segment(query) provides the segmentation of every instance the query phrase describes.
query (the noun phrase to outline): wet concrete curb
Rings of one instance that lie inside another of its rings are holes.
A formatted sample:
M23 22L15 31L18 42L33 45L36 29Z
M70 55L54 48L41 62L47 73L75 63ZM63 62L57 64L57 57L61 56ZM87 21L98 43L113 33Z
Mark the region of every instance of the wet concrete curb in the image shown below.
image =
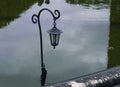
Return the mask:
M120 66L116 66L118 67L113 67L113 68L102 71L87 75L79 77L69 80L61 82L59 82L45 87L120 87Z

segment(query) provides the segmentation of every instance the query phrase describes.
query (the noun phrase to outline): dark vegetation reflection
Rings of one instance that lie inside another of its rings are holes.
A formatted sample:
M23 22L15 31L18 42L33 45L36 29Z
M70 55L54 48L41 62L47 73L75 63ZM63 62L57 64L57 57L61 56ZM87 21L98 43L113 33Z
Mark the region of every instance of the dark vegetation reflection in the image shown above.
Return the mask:
M96 5L105 4L109 4L109 0L66 0L66 3L71 4L78 5L76 4L88 6L91 5ZM47 4L51 3L50 2L50 0L38 0L38 5L41 5L45 2Z
M106 7L105 4L109 4L109 0L66 0L67 3L72 4L77 4L86 6L90 7L88 6L93 5L101 6L103 7L101 8Z
M74 4L100 4L101 3L108 4L109 0L66 0L67 3Z
M21 16L19 15L25 11L25 10L29 9L31 5L32 5L36 2L38 1L36 0L11 0L13 1L9 0L1 0L0 3L0 28L5 26L8 25L11 21L15 21L13 20Z
M19 18L21 13L22 13L28 9L35 3L38 2L39 7L40 6L44 3L46 4L50 4L50 0L11 0L13 1L7 0L2 0L0 3L0 28L1 28L7 25L12 21L13 21L17 18ZM109 4L109 0L66 0L66 3L71 4L77 5L76 4L88 6L93 5L98 5L96 6L102 5L102 7L98 7L97 9L99 9L105 7L109 7L101 4L105 4L107 5Z
M38 0L38 5L40 6L44 3L49 4L50 2L50 0Z
M1 28L9 24L10 22L15 20L15 19L20 17L20 14L24 12L25 11L30 8L30 5L31 7L34 3L38 2L39 7L40 6L44 3L48 4L51 2L48 0L11 0L13 1L7 0L1 0L0 3L0 28Z
M110 36L108 37L110 37L109 41L108 56L108 68L115 66L120 65L120 0L112 0L111 2L110 17Z

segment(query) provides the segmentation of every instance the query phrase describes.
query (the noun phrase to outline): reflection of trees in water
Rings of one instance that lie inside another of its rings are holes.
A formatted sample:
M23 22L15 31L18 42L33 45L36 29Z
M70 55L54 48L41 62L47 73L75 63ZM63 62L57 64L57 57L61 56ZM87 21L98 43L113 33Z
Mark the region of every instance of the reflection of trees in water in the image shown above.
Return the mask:
M41 6L43 4L44 0L38 0L38 5Z
M0 27L7 26L5 25L9 24L9 22L14 20L14 19L19 17L20 14L26 10L32 5L36 2L38 1L36 0L11 0L13 1L9 0L1 0L0 5Z
M110 34L109 39L110 37L109 44L108 57L108 68L111 67L118 65L120 65L120 25L116 24L112 25L110 25Z
M49 4L50 2L50 0L11 0L13 1L7 0L1 0L0 5L0 28L7 25L8 23L9 25L9 22L14 20L14 19L19 17L20 14L26 10L32 5L36 2L38 2L39 7L40 6L44 3ZM72 4L84 4L85 6L89 6L89 4L98 4L103 3L108 4L108 1L110 0L66 0L67 3Z
M51 2L48 0L46 0L45 3L48 4Z
M51 3L50 2L50 0L38 0L38 5L40 6L45 2L47 4Z
M2 18L0 14L0 28L9 24L9 22L15 19L16 18L18 18L18 16L12 16L14 17L10 16L12 17L8 16L2 16Z
M72 4L87 4L89 5L94 4L92 5L98 4L102 4L100 3L105 4L109 4L109 0L66 0L67 3ZM45 2L47 4L51 3L50 2L50 0L38 0L38 4L41 5L43 5L41 4Z
M6 26L8 24L10 24L8 23L19 17L21 13L22 13L26 10L29 9L30 6L37 2L38 2L38 5L42 5L45 1L46 4L49 4L51 2L48 0L11 0L13 1L9 0L1 0L0 5L0 28Z
M108 4L109 0L66 0L67 3L74 4L95 4L93 5L98 4L102 4L100 3Z
M112 0L111 3L111 8L110 13L111 11L110 19L112 24L115 23L120 23L120 0Z
M110 34L109 39L110 37L109 41L109 45L108 56L108 68L118 65L120 65L120 0L112 0L111 2L110 17Z
M94 9L98 9L109 8L109 0L66 0L66 2L70 4L74 5L78 4L76 5L82 5L86 7L92 7Z

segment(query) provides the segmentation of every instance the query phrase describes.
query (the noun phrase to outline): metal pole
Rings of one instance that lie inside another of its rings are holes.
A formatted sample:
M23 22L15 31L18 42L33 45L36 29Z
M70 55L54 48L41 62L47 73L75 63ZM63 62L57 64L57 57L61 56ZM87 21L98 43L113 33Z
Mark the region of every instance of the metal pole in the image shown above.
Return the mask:
M55 10L54 13L50 10L46 8L41 9L38 14L37 16L37 14L33 14L32 18L32 22L35 24L38 23L39 30L40 38L40 47L41 61L41 86L44 86L45 84L47 73L47 69L46 71L45 66L43 58L43 45L42 32L41 28L40 19L41 12L45 10L49 12L50 12L53 17L53 21L55 22L60 16L60 14L59 10Z

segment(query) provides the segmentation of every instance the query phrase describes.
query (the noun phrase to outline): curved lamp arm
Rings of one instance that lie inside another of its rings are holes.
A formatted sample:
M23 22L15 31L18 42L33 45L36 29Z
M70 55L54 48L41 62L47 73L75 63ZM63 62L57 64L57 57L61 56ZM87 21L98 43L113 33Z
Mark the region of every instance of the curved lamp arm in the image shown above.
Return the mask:
M40 41L41 55L41 69L42 73L41 78L41 85L44 86L46 78L47 72L46 68L45 70L45 65L43 59L43 46L42 33L40 21L40 17L41 13L42 12L46 10L46 11L50 12L53 17L54 23L55 26L56 24L56 20L60 17L60 13L59 10L55 10L54 13L50 10L46 8L41 9L38 14L37 16L37 14L33 14L32 19L32 21L34 24L38 23L39 31L40 37Z

